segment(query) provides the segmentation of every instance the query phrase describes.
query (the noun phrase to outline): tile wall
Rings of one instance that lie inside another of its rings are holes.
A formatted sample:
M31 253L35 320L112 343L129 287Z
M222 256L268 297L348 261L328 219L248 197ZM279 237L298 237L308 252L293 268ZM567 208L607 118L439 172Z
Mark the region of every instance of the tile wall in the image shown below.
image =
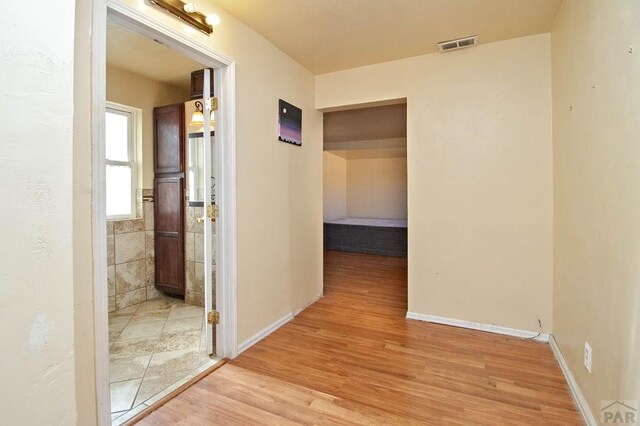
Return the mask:
M196 222L198 217L204 217L204 207L192 207L187 205L185 219L185 256L186 284L185 303L203 307L204 305L204 224ZM213 272L213 282L215 290L215 236L214 234Z
M153 189L146 189L141 192L138 210L139 219L107 221L107 252L109 303L109 312L122 309L157 297L162 293L155 288L154 223ZM197 218L204 215L204 207L191 207L187 205L185 217L185 278L186 282L185 303L196 306L204 307L204 225L197 222ZM213 258L213 284L215 293L215 230L213 240L214 251Z
M153 189L144 189L139 195L138 214L139 218L128 220L116 220L107 222L107 251L109 306L109 312L121 309L158 297L160 293L155 287L154 231L154 218Z

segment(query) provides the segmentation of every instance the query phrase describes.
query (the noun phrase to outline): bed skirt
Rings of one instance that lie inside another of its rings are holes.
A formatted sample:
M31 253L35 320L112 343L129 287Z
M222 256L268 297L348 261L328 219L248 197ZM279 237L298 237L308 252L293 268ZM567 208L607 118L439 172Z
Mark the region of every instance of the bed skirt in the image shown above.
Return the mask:
M350 218L324 223L324 250L331 250L362 253L402 257L407 257L407 232L406 221L401 221L373 219L355 220ZM366 223L375 223L375 225L370 225Z

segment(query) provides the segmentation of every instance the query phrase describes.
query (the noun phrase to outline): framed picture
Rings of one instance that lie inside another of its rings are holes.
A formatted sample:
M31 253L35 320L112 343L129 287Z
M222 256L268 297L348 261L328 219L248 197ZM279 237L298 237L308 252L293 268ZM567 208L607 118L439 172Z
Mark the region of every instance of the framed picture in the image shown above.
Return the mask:
M279 101L279 131L278 140L298 146L302 146L302 113L301 109L296 107L281 99Z

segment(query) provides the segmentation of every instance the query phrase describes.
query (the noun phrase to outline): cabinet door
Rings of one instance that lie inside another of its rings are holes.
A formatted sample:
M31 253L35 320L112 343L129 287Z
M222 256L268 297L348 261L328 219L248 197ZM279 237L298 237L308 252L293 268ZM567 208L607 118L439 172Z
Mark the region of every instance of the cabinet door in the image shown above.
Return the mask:
M156 175L182 173L184 172L185 119L184 114L184 103L183 103L154 108L154 170Z
M156 287L161 290L172 294L185 295L185 270L184 247L184 177L163 177L154 179L155 209L154 213L155 227L155 271Z

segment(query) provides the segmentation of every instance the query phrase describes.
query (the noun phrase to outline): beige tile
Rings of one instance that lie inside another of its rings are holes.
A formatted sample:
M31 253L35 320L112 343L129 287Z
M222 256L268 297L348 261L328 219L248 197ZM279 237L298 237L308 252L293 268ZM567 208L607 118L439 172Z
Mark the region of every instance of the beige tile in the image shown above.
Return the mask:
M121 332L127 325L134 316L115 316L109 315L109 331Z
M111 398L111 411L114 412L131 409L142 380L140 379L135 379L111 384L110 388Z
M130 220L122 220L114 221L114 230L115 234L129 233L141 231L144 231L145 227L144 223L144 219L132 219Z
M146 279L145 283L147 287L154 287L155 285L155 258L148 258L145 260L146 266ZM148 300L151 297L147 297Z
M170 351L190 349L194 349L199 347L200 337L200 331L198 330L193 331L176 333L163 333L158 340L157 345L157 351Z
M136 416L149 407L144 404L139 404L136 402L134 402L134 408L124 413L120 416L113 420L112 421L112 426L120 426L124 424L128 421Z
M158 344L158 337L149 337L145 338L122 341L116 341L110 350L110 359L128 358L145 355L153 354L157 350Z
M115 265L115 291L117 295L134 290L146 287L146 264L145 259L131 262ZM141 302L146 299L146 291L145 294L144 299L138 301L137 303Z
M113 413L111 413L111 418L115 425L115 420L119 417L126 413L128 413L128 411L124 410L126 411L121 411Z
M114 233L114 225L113 221L107 221L107 235L113 235Z
M186 289L188 291L192 290L195 285L195 266L194 262L190 261L186 261L188 262L185 262L185 275L186 283L185 281Z
M194 233L190 232L186 232L185 235L185 260L188 261L193 261L195 260L195 256Z
M125 381L134 379L138 379L143 377L152 355L149 354L137 357L116 359L110 360L109 373L111 383Z
M123 330L118 338L117 342L121 342L127 340L137 339L158 336L161 334L164 325L166 321L163 319L154 319L148 318L143 321L134 322L132 318L132 320Z
M145 258L145 232L130 232L132 233L120 234L115 234L115 260L116 264L119 264L133 261L143 259Z
M114 236L112 235L108 235L107 238L107 265L114 265L115 263L115 251Z
M143 204L144 226L145 230L153 230L154 228L154 203L152 202L144 202Z
M115 311L116 310L115 301L115 296L110 296L112 297L108 297L108 312L110 313Z
M194 251L194 260L197 262L204 262L204 234L194 234L194 242L195 246Z
M121 316L126 316L130 317L134 315L138 309L140 305L135 305L120 309L109 314L109 318Z
M193 292L204 293L204 288L205 284L204 279L204 263L196 262L195 265L195 277L193 289Z
M115 299L116 309L122 309L134 305L138 304L142 302L146 299L146 290L144 286L142 288L124 293L120 294L116 294Z
M163 333L170 333L187 331L200 330L202 329L204 318L204 310L202 317L195 317L176 319L170 320L166 322L163 329Z
M152 398L160 393L164 393L167 389L188 375L190 371L174 371L166 372L158 376L145 376L138 392L135 402L136 405L144 402Z
M145 231L145 257L148 258L152 258L155 256L154 237L154 231Z
M120 331L109 329L108 335L109 343L109 347L111 347L117 340L120 334Z
M159 290L153 285L149 286L148 284L146 288L147 294L147 300L153 299L161 296L163 293Z
M176 306L172 308L168 318L168 320L172 320L185 318L198 317L204 315L204 309L196 307L187 305L182 306Z
M116 291L115 288L115 267L116 266L112 265L107 267L107 272L108 292L108 296L111 297L115 296Z
M140 305L139 312L160 310L161 309L168 309L173 307L177 302L176 300L168 297L163 297L156 299L146 301Z
M142 193L143 197L154 197L154 189L152 188L144 188L146 189L142 189Z
M169 373L184 372L196 368L199 357L198 348L190 347L185 349L180 350L160 352L154 353L147 369L146 377L161 376L166 375Z
M166 320L168 317L170 312L170 308L162 308L164 309L144 310L139 310L131 319L132 323L138 323L145 322L151 320Z
M185 300L187 304L192 306L195 307L203 308L204 306L204 294L193 291L188 290L185 296Z

